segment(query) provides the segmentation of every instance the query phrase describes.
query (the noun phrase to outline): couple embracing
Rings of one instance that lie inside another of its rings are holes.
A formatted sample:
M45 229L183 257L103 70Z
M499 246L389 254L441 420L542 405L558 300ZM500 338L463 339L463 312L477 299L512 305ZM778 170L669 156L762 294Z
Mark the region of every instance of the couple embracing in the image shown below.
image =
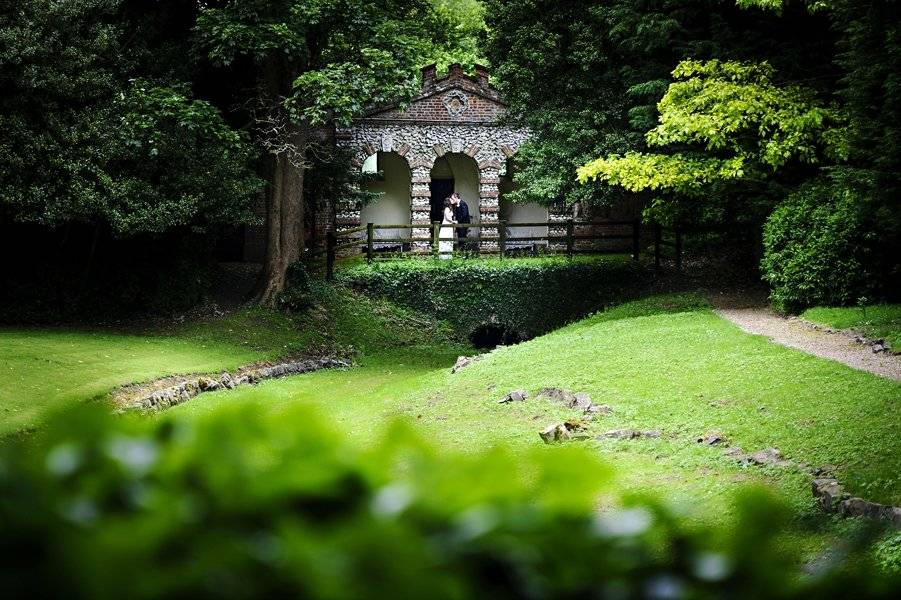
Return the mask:
M439 253L442 259L451 259L454 248L454 230L457 229L457 236L460 240L459 246L464 249L467 245L466 240L470 228L455 228L454 224L471 224L471 219L468 204L455 192L444 200L443 218L439 234Z

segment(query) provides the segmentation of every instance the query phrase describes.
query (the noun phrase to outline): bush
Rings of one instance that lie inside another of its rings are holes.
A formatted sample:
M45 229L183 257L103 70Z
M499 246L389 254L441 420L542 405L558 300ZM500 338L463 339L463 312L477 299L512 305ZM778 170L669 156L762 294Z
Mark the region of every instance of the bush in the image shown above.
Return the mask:
M355 266L337 273L339 280L372 296L382 297L449 322L462 337L482 337L481 332L498 331L500 339L526 339L545 333L602 308L607 304L635 296L645 283L644 271L626 258L589 258L583 259L545 258L540 259L427 261L396 261Z
M748 491L738 499L736 525L708 529L649 500L615 501L603 467L591 453L573 446L511 455L499 448L461 455L438 454L402 424L389 429L381 443L350 444L306 407L276 414L245 406L178 421L117 418L98 410L82 410L64 415L35 439L21 440L0 450L1 584L7 597L144 598L215 598L290 597L329 598L521 598L525 597L724 598L878 597L897 591L898 580L869 569L865 555L844 562L840 553L818 567L816 577L801 577L799 559L776 549L784 511L764 491ZM598 515L595 508L603 491L607 509Z
M885 296L892 287L891 280L897 277L896 237L892 231L896 215L872 201L867 187L821 178L805 185L789 196L771 215L764 228L764 257L761 264L764 278L770 285L772 301L778 310L795 311L814 305L831 306L853 304L861 297L876 298Z

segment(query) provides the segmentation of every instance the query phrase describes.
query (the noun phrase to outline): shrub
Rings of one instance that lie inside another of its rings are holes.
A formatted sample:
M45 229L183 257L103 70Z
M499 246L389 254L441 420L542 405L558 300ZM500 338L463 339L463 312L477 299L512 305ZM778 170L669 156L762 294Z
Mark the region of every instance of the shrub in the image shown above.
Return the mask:
M779 310L794 311L813 305L848 305L863 296L871 298L883 296L891 287L890 280L897 275L897 256L893 257L891 225L897 217L871 201L866 187L822 178L805 185L789 196L771 215L764 228L764 257L761 264L764 278L771 286L771 299Z
M499 448L461 455L438 454L403 425L394 425L379 443L352 445L306 407L276 414L245 406L184 421L116 418L95 409L65 414L35 439L21 440L0 450L0 546L6 559L0 565L0 581L7 597L71 596L76 598L427 597L435 599L480 597L767 598L834 597L838 590L853 590L854 598L888 596L899 582L867 568L867 557L825 561L814 577L801 577L798 559L776 549L784 511L764 491L749 491L738 499L735 529L702 527L649 500L615 501L598 458L575 446L510 455ZM608 498L605 513L595 512L600 492Z
M375 297L384 297L394 302L447 321L464 337L482 337L481 332L496 331L506 340L527 339L554 329L602 308L607 304L634 296L645 284L644 271L627 259L597 258L567 260L563 258L539 259L426 261L396 261L355 266L337 273L339 280Z

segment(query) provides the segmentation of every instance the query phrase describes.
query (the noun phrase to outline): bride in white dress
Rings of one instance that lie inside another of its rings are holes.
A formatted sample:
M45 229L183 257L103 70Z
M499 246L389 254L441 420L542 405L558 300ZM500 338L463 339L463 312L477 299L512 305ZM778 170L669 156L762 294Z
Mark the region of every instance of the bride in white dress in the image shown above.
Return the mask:
M451 259L453 254L455 229L453 226L456 222L454 210L450 198L446 198L444 202L443 220L439 232L439 255L441 259Z

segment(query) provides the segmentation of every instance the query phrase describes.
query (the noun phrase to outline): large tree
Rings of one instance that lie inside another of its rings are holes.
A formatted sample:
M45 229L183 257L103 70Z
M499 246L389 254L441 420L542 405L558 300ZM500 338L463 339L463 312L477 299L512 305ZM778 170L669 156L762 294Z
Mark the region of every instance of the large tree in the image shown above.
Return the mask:
M275 0L228 0L201 11L196 28L198 48L217 64L237 70L252 69L256 75L255 89L248 90L244 99L254 119L259 139L272 156L267 170L268 188L266 208L267 252L257 294L259 301L270 304L284 287L287 268L301 258L304 247L304 176L310 165L310 152L321 140L318 128L326 124L346 124L368 104L409 98L416 89L416 62L423 53L423 25L430 13L430 4L424 0Z

